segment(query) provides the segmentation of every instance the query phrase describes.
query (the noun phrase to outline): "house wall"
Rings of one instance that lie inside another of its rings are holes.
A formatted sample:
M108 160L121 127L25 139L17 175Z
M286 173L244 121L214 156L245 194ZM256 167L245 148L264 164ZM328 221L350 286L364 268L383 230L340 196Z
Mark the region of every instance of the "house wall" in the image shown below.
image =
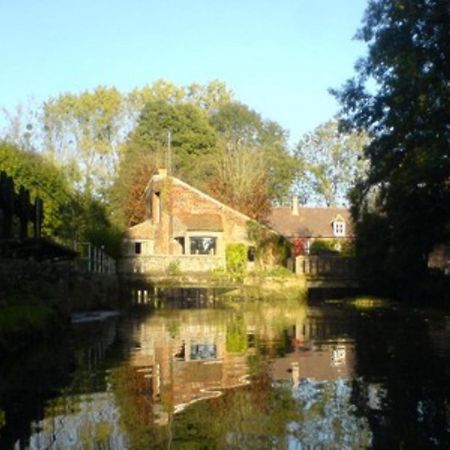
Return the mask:
M155 254L167 254L174 255L179 254L180 250L179 245L173 238L173 236L186 234L187 232L182 222L176 218L188 215L208 215L213 214L221 216L223 225L223 232L219 233L218 254L223 255L225 251L226 244L232 242L238 242L249 243L247 236L247 218L231 210L210 198L201 194L182 184L167 178L163 184L160 195L161 199L161 206L160 221L157 227L155 235ZM196 235L217 236L215 232L204 231L195 233Z
M167 272L175 267L182 272L205 272L226 266L225 251L228 243L244 243L250 245L247 235L247 217L229 208L212 198L173 178L156 176L152 180L147 192L146 203L152 209L146 213L151 220L147 222L149 226L143 224L139 225L138 236L131 234L123 243L123 256L118 265L118 271L122 273L158 273ZM189 237L216 237L216 254L202 255L190 255ZM220 216L223 230L201 230L202 225L201 216ZM198 216L200 229L187 229L184 219L188 216ZM184 236L185 244L185 254L180 243L175 238ZM141 242L141 254L135 254L135 244Z

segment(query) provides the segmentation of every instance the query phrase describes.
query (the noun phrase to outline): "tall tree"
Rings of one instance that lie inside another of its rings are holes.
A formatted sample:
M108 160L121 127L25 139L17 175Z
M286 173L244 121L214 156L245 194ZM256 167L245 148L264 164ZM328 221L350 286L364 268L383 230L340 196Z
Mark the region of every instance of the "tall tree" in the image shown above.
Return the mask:
M324 204L330 206L346 204L348 191L354 184L356 180L364 176L368 168L368 162L363 155L363 150L369 141L365 133L348 133L340 132L337 121L329 121L319 126L313 132L305 134L298 144L295 153L298 163L298 170L294 184L294 189L304 203Z
M82 189L86 192L99 195L111 183L111 176L115 171L118 160L120 142L123 138L121 125L123 110L123 98L119 91L114 88L99 87L92 91L85 91L80 94L66 93L45 102L43 107L45 138L45 147L58 160L78 169Z
M287 133L275 122L262 119L260 115L245 105L237 102L231 102L225 104L212 114L210 121L219 134L222 150L226 150L231 157L235 154L243 154L253 153L256 161L262 161L266 173L265 178L267 182L267 193L269 200L281 202L288 194L295 171L295 162L288 150L287 141ZM251 173L251 166L246 169Z
M257 220L264 219L270 208L270 203L268 174L265 161L263 155L256 148L248 146L238 146L234 148L227 147L222 143L219 153L212 163L212 173L208 185L208 189L214 197Z
M189 103L173 104L161 100L149 103L144 107L136 127L131 134L127 143L128 151L145 153L154 155L156 165L169 166L173 174L197 185L204 179L203 168L215 151L217 138L216 133L209 123L206 114L198 106Z
M450 241L450 4L440 0L370 0L363 24L356 37L368 43L369 53L356 66L357 75L336 93L342 104L342 116L349 127L368 131L372 139L365 152L371 162L368 177L354 194L354 215L362 228L365 224L379 223L370 219L374 214L386 221L384 241L386 242L384 252L386 266L400 278L419 279L421 274L426 274L427 255L436 243ZM371 210L369 200L375 189L378 193L377 210Z

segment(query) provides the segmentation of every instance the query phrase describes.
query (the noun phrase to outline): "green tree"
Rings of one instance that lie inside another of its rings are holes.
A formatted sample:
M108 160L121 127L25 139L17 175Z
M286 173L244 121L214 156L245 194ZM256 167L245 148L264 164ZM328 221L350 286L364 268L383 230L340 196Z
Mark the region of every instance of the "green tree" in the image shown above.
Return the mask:
M298 170L294 184L296 193L300 196L303 203L309 202L329 206L335 206L339 204L345 204L347 199L347 193L357 180L365 175L368 168L368 162L363 155L363 149L368 143L367 135L363 133L344 133L339 131L338 122L333 120L320 125L312 132L305 135L298 144L295 153L298 163Z
M395 275L397 285L404 280L406 286L411 286L427 273L427 256L436 244L450 241L450 61L450 10L447 2L436 0L370 0L362 27L356 36L368 44L369 52L356 66L357 75L336 93L342 105L342 118L349 128L367 131L372 139L365 151L371 163L368 176L353 193L354 214L360 230L380 222L373 218L377 215L384 224L382 228L387 235L382 236L368 231L360 235L383 239L385 247L378 246L378 253L383 251L385 271ZM366 242L367 245L377 246L376 242Z
M281 202L288 194L295 171L295 161L289 153L287 145L287 133L275 122L262 119L260 115L245 105L237 102L231 102L225 104L212 114L210 121L219 134L219 139L222 150L222 165L228 159L233 159L235 154L245 159L245 154L252 153L255 164L256 172L260 173L260 162L264 165L265 178L267 182L267 195L269 200ZM251 179L252 171L252 165L246 165L247 174ZM215 171L215 176L220 178L220 172ZM259 196L261 191L257 190ZM262 179L259 175L257 179ZM250 191L248 195L250 201Z
M29 190L32 198L39 197L44 201L44 218L42 230L43 235L53 237L65 241L75 240L76 232L76 220L78 209L75 193L61 170L41 155L30 151L22 150L11 144L0 142L0 170L5 172L14 179L16 188L23 186Z
M124 100L122 94L115 88L108 88L100 86L92 91L85 91L78 94L66 93L46 101L43 106L44 147L58 161L71 168L72 177L75 181L79 181L83 190L89 194L98 195L103 194L106 187L110 184L118 162L120 145L123 140L125 132L123 126Z
M198 106L189 103L171 104L166 101L161 100L148 103L144 108L141 114L136 127L131 134L125 151L149 153L153 155L157 164L164 166L171 165L171 173L197 185L204 179L203 171L206 164L216 150L217 135L209 123L206 114Z

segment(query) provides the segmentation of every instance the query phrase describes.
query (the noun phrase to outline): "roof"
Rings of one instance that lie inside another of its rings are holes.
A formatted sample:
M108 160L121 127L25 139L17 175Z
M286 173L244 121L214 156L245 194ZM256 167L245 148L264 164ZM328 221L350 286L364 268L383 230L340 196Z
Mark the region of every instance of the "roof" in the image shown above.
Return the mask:
M299 213L293 216L291 207L274 207L271 211L267 219L268 225L278 232L286 237L334 237L332 222L336 219L343 219L346 224L346 235L353 235L350 212L347 208L327 207L298 207Z
M186 227L187 231L223 231L223 225L221 216L217 214L189 214L187 215L180 215L179 218Z
M153 175L150 179L146 187L146 195L152 191L157 192L162 189L164 180L169 180L173 183L177 184L195 193L208 201L213 203L222 209L235 215L246 221L252 220L249 216L229 206L214 198L200 190L174 176L168 175L164 172Z
M145 221L140 223L132 227L128 228L127 233L127 239L154 239L154 226L150 220Z

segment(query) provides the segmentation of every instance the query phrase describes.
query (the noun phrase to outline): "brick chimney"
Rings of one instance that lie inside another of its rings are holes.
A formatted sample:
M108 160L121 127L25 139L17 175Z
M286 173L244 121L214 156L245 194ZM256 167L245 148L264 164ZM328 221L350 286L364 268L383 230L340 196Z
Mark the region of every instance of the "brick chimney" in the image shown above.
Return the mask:
M292 215L297 216L299 215L298 198L295 194L292 198Z

